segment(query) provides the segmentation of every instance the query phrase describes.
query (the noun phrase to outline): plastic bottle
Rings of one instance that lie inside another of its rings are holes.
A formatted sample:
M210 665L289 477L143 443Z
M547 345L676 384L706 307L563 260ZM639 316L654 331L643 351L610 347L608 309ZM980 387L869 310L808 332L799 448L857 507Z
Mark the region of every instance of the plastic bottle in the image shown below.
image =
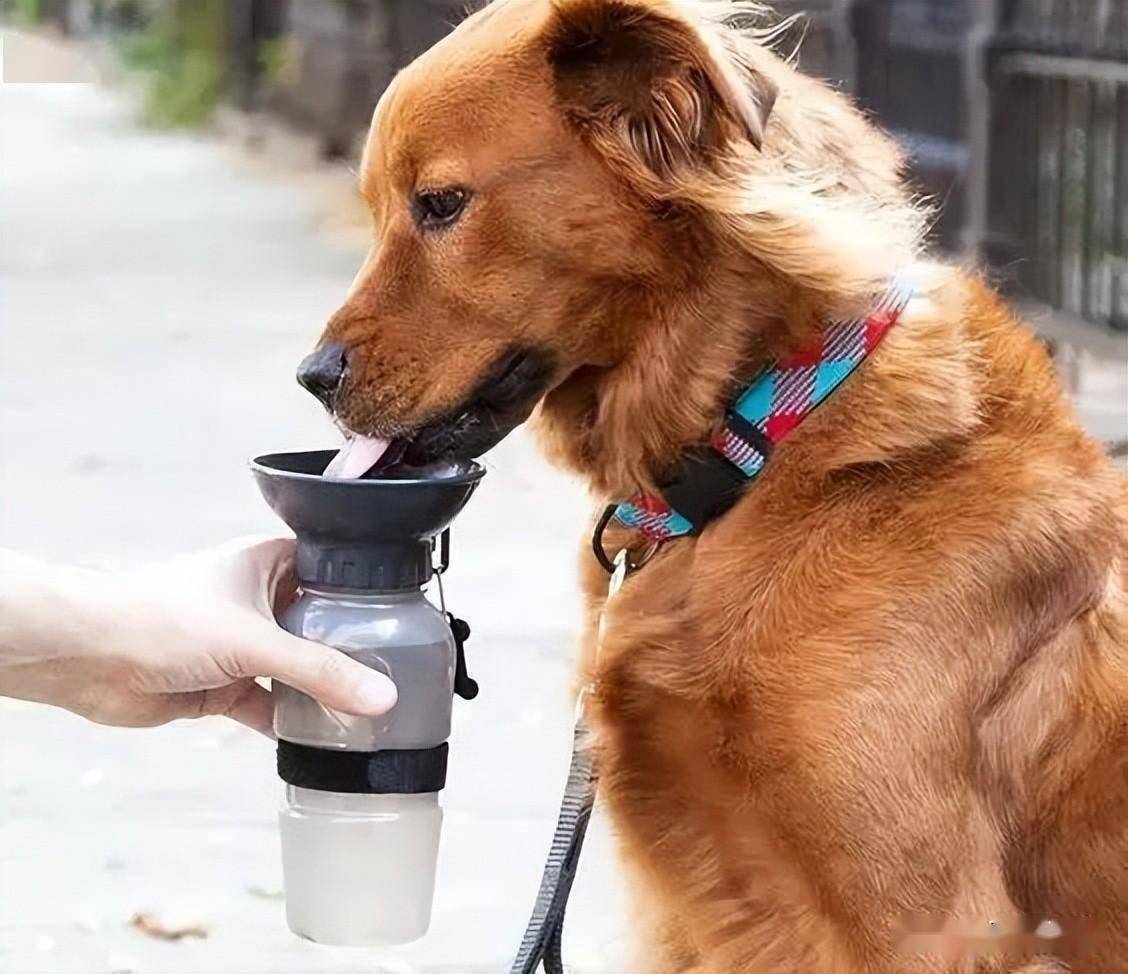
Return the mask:
M469 499L484 473L476 464L443 478L340 480L320 477L332 452L264 455L251 465L265 500L296 533L299 596L280 621L288 631L333 647L393 678L399 694L396 706L382 717L362 718L329 710L298 690L276 683L275 731L279 741L278 770L286 785L280 824L288 925L296 934L321 943L339 945L401 944L421 937L429 927L442 817L438 793L444 785L456 673L463 693L470 696L450 620L421 591L433 575L434 542Z

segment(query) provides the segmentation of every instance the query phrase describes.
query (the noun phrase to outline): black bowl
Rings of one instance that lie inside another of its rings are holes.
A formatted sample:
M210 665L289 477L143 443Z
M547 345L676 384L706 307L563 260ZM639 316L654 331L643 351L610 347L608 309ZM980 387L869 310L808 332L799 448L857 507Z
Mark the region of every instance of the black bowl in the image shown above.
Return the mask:
M476 463L461 464L458 474L446 477L406 477L347 480L320 476L336 452L334 450L266 454L251 461L252 473L267 504L301 539L341 544L379 544L431 539L443 531L464 508L486 471Z

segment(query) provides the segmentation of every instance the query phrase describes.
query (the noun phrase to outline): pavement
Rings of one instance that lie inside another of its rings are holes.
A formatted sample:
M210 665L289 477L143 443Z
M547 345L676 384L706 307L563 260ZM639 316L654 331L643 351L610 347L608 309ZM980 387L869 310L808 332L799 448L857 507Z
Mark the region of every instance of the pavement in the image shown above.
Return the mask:
M283 171L203 137L137 129L131 99L92 84L2 84L0 88L0 447L0 544L34 555L106 568L147 566L180 551L280 528L254 490L245 461L257 452L334 446L336 436L316 403L293 383L293 369L345 292L363 254L363 240L328 217L326 182L317 171ZM50 708L0 699L0 970L7 974L330 974L505 971L531 906L552 830L570 748L570 684L578 611L573 565L587 503L580 486L549 469L520 431L490 456L486 482L456 526L447 600L475 626L467 653L483 694L472 703L457 702L434 919L429 936L413 946L383 950L332 949L297 940L283 923L276 815L280 795L270 742L217 717L143 731L97 727ZM625 974L627 915L607 825L598 810L569 913L564 952L575 972ZM1082 405L1101 430L1123 426L1128 380L1119 364L1086 363ZM169 943L148 937L128 922L139 911L167 924L200 924L208 937Z

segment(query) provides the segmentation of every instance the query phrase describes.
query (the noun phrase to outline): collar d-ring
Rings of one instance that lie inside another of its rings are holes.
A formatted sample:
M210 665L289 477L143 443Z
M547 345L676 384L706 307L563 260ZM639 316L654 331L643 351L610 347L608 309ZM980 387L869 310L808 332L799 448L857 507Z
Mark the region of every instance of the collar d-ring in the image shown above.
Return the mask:
M593 552L600 565L610 575L614 574L617 566L614 559L608 555L603 543L603 536L618 508L618 504L610 504L605 508L598 521L593 532L592 543ZM628 554L627 571L630 574L642 568L651 560L661 547L661 542L654 542L637 561L631 560Z

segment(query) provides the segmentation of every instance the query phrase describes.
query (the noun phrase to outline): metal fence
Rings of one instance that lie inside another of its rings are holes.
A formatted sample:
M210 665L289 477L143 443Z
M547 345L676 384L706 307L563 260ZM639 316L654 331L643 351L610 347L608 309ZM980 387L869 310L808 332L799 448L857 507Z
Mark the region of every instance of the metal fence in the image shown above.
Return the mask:
M969 118L965 71L968 42L980 0L859 0L851 5L853 38L857 50L855 96L899 139L911 158L913 176L921 191L941 204L933 234L937 242L948 250L960 249L964 243L966 194L972 163L968 136Z
M1128 0L774 0L779 16L802 11L807 15L782 44L799 44L799 67L846 88L906 146L917 186L941 205L933 237L942 248L986 258L1014 295L1099 326L1128 327ZM227 23L214 40L228 98L247 109L271 109L316 134L325 157L352 155L379 96L397 70L445 34L477 0L35 0L41 14L64 26L142 11L195 12L221 2ZM17 0L0 0L0 10L13 7Z
M470 5L464 0L289 0L287 26L294 63L288 78L270 85L263 98L269 106L321 134L323 154L329 157L350 155L370 119L374 105L396 71L441 38L462 18Z
M783 45L799 44L799 67L849 89L906 146L917 186L941 205L933 236L941 247L985 257L1014 295L1101 326L1128 327L1128 0L776 0L779 16L801 11L806 15ZM297 64L288 81L263 84L257 99L319 133L326 156L350 154L374 104L394 73L458 22L470 5L461 0L237 0L252 11L265 4L275 15L258 19L273 32L284 31ZM245 62L252 63L258 39L252 30Z
M1121 0L1081 3L1064 0L1013 0L1003 8L1000 28L990 46L987 69L992 99L987 233L983 253L994 266L1010 270L1020 293L1049 307L1098 324L1128 329L1128 4Z

